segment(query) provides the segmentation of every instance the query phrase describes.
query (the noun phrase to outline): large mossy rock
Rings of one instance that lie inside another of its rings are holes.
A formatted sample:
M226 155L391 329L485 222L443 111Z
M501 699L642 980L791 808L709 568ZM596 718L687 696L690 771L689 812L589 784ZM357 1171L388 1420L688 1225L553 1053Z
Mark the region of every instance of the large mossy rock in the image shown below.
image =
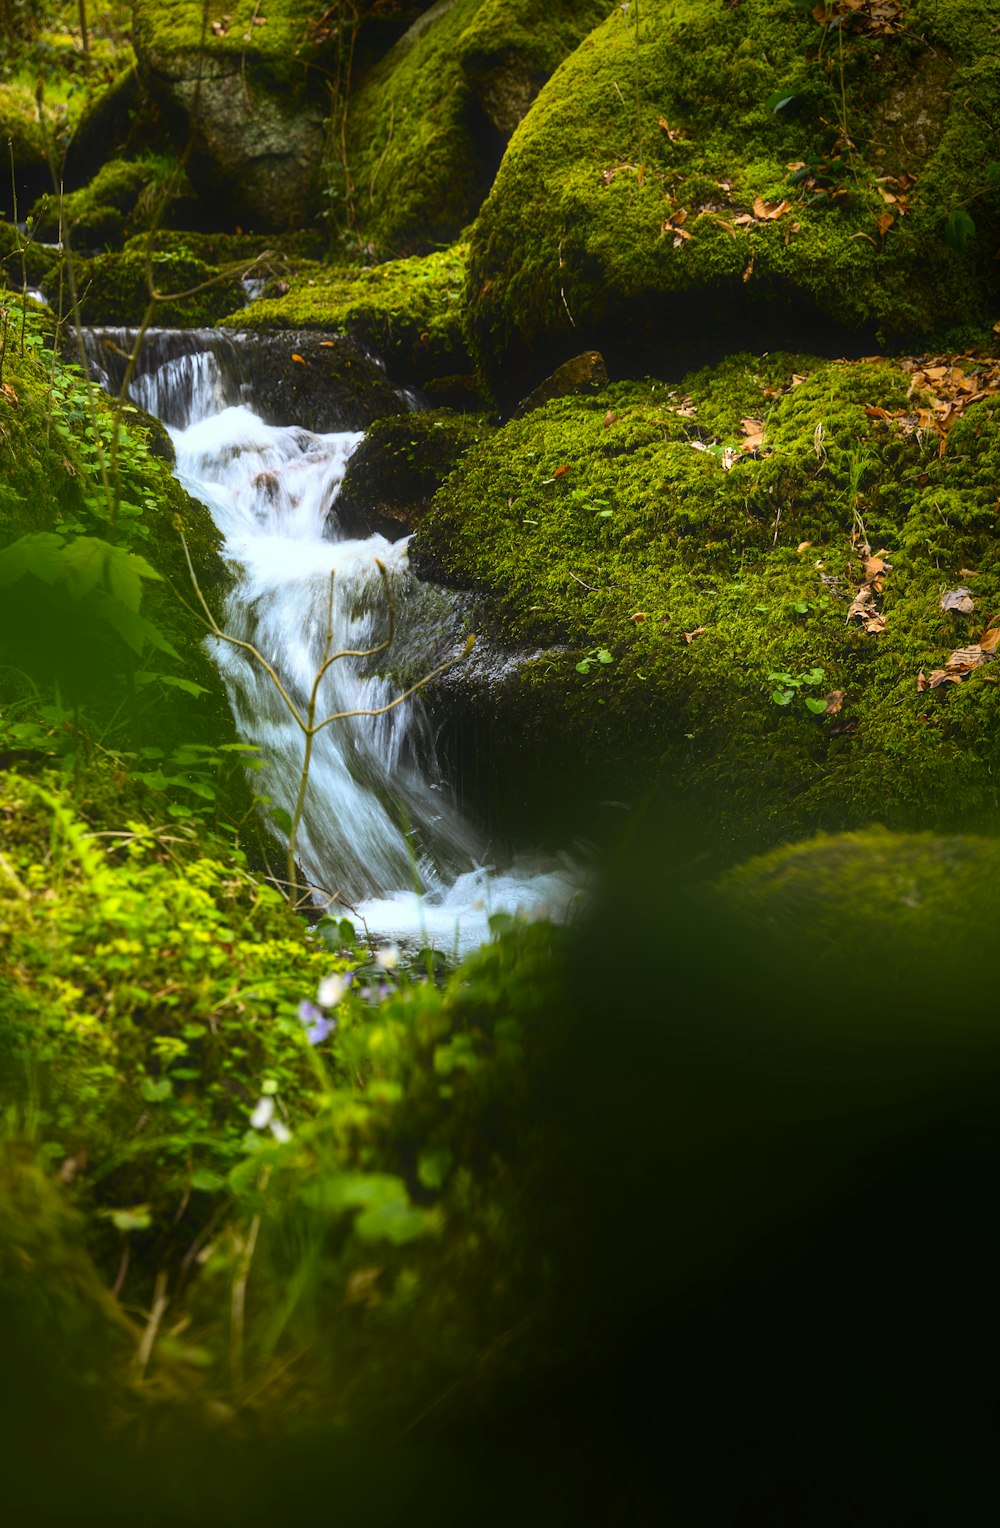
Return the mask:
M535 657L483 687L463 686L461 669L447 677L443 717L458 756L484 773L465 788L506 808L509 817L585 790L585 801L632 799L655 778L735 849L747 851L797 833L880 822L919 827L999 822L1000 686L985 628L1000 611L1000 547L996 535L1000 441L996 363L985 361L827 363L802 357L742 355L671 388L662 383L614 383L595 396L561 398L510 422L467 453L435 498L410 550L418 572L480 595L477 630ZM957 409L946 435L934 423L949 406Z
M377 532L394 541L413 530L428 508L438 488L468 449L482 440L491 429L483 417L428 412L397 415L377 420L350 458L346 472L330 514L332 523L343 535L364 536Z
M617 7L557 71L514 136L474 231L469 278L469 330L476 360L501 397L511 402L567 356L596 345L620 372L665 372L740 349L806 345L826 353L875 348L868 335L915 348L932 335L984 333L996 316L1000 285L994 255L1000 230L995 123L1000 113L1000 59L992 7L979 0L912 0L881 18L871 7L842 3L811 9L794 0L643 0L641 6Z
M488 191L506 143L544 81L605 13L604 0L437 0L364 78L347 106L343 135L335 133L328 173L337 193L335 209L344 233L373 249L382 258L423 252L454 240L476 213Z
M237 308L245 301L245 291L236 271L221 272L182 246L155 253L150 261L140 238L127 250L105 253L76 262L81 321L88 325L138 326L143 321L151 302L150 277L158 295L152 321L160 327L205 327ZM53 296L57 274L46 279L46 296Z
M326 68L335 54L335 40L328 31L309 29L314 10L302 0L279 0L264 11L251 0L237 0L223 17L207 16L198 0L134 0L134 38L141 80L173 125L179 142L193 141L188 173L217 225L226 219L259 228L283 228L302 224L318 205L318 173L326 128Z

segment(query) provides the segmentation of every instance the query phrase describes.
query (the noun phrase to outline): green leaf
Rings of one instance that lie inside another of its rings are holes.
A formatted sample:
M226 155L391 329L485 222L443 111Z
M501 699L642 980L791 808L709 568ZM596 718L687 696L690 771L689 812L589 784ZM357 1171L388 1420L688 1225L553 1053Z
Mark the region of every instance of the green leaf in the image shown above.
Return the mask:
M63 571L70 594L75 598L80 599L97 585L102 576L109 554L113 550L107 542L95 537L78 537L63 549Z
M420 1154L418 1161L417 1172L420 1183L429 1190L436 1190L440 1188L447 1177L453 1163L453 1153L446 1147L441 1146L427 1149Z
M944 237L949 246L956 255L961 256L965 253L966 247L976 232L975 221L964 208L955 208L949 215L944 226Z
M590 670L590 662L587 660L583 660L575 665L576 671L583 674L588 674Z
M611 664L614 660L612 654L606 649L602 648L597 651L597 659L600 664L605 665Z
M825 672L823 668L819 667L815 667L810 670L808 674L801 676L802 682L813 685L822 683L825 678Z
M145 1230L151 1226L152 1220L148 1205L140 1205L127 1209L112 1210L104 1212L117 1229L125 1233L137 1230Z
M292 820L290 814L283 808L276 806L271 806L271 816L276 825L286 836L291 833L292 825Z
M226 1180L218 1174L208 1169L199 1169L193 1173L190 1181L192 1189L202 1192L214 1193L226 1188Z
M396 1245L402 1245L412 1241L436 1227L435 1219L425 1211L401 1202L391 1202L374 1207L359 1214L355 1222L355 1230L362 1240L387 1240Z
M0 552L0 588L8 586L27 574L31 574L49 584L53 584L61 571L64 539L61 535L49 531L19 538Z
M783 86L771 94L764 103L765 109L777 112L788 106L795 98L796 92L789 87Z
M804 698L805 704L810 711L817 715L822 714L827 710L827 703L825 698L819 698L807 696Z
M794 697L794 691L790 689L774 690L771 696L774 703L780 706L788 706Z

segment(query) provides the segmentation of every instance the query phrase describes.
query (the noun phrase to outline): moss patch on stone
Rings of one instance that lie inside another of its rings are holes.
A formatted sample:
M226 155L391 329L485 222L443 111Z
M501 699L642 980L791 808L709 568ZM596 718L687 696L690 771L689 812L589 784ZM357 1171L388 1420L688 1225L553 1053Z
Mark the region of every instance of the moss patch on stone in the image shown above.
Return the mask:
M222 323L235 328L341 329L382 356L396 376L420 381L430 376L453 374L469 367L462 327L462 302L467 246L459 244L438 253L367 267L330 267L302 265L286 277L290 290L279 296L265 295Z
M1000 685L989 661L962 682L918 693L918 674L942 667L951 651L976 642L1000 605L1000 554L995 534L1000 448L1000 416L992 397L973 405L951 430L943 456L936 436L908 433L865 410L916 410L920 397L908 401L909 372L892 362L826 363L803 357L742 355L671 388L659 382L613 384L597 397L560 399L509 423L463 458L419 528L410 556L419 571L483 595L482 629L514 646L545 650L485 703L499 738L517 735L531 765L521 775L552 785L566 756L608 795L637 790L658 775L744 849L815 829L851 827L874 819L905 827L1000 822L995 778L1000 759ZM892 564L880 602L886 629L872 633L846 615L865 573L865 541ZM962 583L974 569L974 614L941 610L941 593ZM764 422L763 456L742 454L746 418ZM840 690L826 716L806 706Z
M544 80L604 13L604 5L590 0L439 0L368 74L347 105L344 155L336 141L330 146L329 167L337 219L345 233L370 246L382 257L424 252L454 239L476 212L488 190L507 139Z
M61 200L51 193L38 198L31 210L33 227L37 238L51 242L58 238L61 216L65 228L78 246L120 245L129 229L141 225L143 220L138 208L144 193L156 180L156 171L151 163L109 160L85 187L65 195Z
M84 324L135 326L142 321L150 302L149 272L157 292L162 295L156 306L154 323L167 327L202 327L210 325L245 301L245 292L237 275L224 275L182 248L155 255L149 263L141 242L127 251L101 254L90 259L78 261L77 282L80 295L80 316Z
M999 286L993 254L1000 234L1000 191L989 167L997 158L995 125L1000 115L1000 57L986 8L972 0L911 0L903 27L875 36L862 12L826 26L795 0L749 0L735 8L718 0L646 0L638 10L616 7L550 80L512 140L473 235L469 282L469 335L478 364L505 399L589 344L609 358L654 369L747 346L788 345L793 335L837 352L847 335L880 332L898 343L923 343L927 335L989 328Z
M491 429L484 418L440 412L397 415L376 421L352 455L332 511L335 523L350 535L365 535L374 530L394 539L413 530L425 512L437 489L466 452L485 438Z

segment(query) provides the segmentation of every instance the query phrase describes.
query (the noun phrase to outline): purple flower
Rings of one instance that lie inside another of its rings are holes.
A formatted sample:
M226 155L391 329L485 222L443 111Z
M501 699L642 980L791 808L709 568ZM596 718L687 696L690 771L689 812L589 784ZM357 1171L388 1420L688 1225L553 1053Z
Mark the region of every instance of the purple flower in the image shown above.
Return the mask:
M307 1039L311 1045L318 1045L337 1029L337 1020L329 1016L312 1001L304 1000L299 1003L298 1014L302 1024L310 1026L307 1031Z

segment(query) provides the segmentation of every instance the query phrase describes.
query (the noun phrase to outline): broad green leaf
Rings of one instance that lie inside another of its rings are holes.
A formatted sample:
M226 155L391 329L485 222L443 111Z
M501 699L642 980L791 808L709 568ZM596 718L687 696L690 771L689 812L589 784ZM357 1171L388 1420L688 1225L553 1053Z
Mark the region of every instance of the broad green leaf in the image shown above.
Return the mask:
M949 215L946 221L944 231L945 240L954 253L960 256L964 254L966 247L976 232L976 225L970 214L964 208L955 208Z
M430 1190L438 1190L446 1179L453 1163L453 1154L446 1146L425 1149L419 1156L417 1170L419 1180L424 1187Z
M95 537L79 537L63 548L63 572L69 591L74 598L81 598L99 583L109 555L113 550L107 542Z
M823 714L827 708L827 703L825 698L818 698L807 696L804 697L805 703L809 710L815 714Z

